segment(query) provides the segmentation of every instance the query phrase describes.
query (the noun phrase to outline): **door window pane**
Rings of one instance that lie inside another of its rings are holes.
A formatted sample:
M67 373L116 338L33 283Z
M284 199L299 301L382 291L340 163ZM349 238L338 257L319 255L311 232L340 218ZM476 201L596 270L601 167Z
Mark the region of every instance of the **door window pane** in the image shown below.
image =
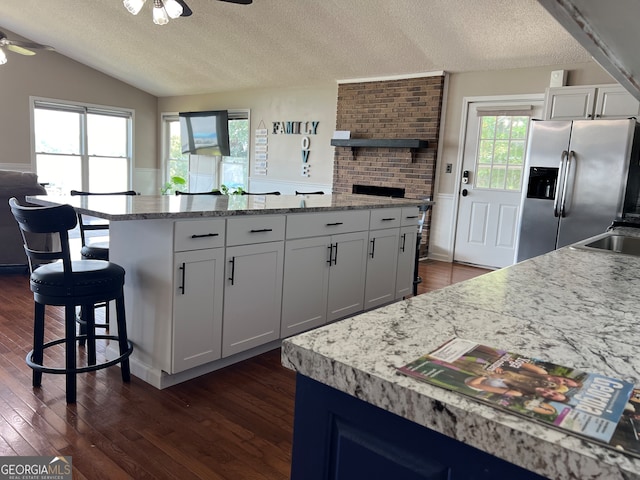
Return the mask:
M476 162L476 178L474 184L474 188L480 188L497 190L520 191L525 152L526 136L528 129L529 117L525 116L486 115L482 116L479 130L478 151Z

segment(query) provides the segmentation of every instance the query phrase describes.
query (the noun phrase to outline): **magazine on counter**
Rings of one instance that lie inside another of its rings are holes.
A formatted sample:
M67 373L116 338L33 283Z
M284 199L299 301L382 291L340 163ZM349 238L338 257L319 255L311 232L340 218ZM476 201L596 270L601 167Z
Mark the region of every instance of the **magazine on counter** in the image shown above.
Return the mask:
M622 414L609 445L620 451L640 457L640 389L634 389L627 405Z
M603 442L610 446L631 451L632 447L614 445L612 438L622 422L624 409L629 410L630 400L634 387L631 383L598 374L585 372L458 338L453 338L435 350L398 369L400 373L474 398L485 403L534 419L555 427ZM640 427L640 422L634 418L623 427L633 426L636 434L640 433L634 426ZM636 409L640 420L640 395ZM617 443L621 443L624 434L620 433ZM640 453L640 441L635 446Z

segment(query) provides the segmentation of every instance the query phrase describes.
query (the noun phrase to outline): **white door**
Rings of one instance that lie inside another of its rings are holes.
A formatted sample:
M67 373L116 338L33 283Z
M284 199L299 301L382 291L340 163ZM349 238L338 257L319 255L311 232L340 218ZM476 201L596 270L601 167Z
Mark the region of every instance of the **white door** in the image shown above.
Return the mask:
M496 268L508 266L514 263L518 223L518 214L520 205L528 128L530 118L540 118L542 111L541 103L527 110L522 106L473 103L469 107L464 150L454 256L454 261Z

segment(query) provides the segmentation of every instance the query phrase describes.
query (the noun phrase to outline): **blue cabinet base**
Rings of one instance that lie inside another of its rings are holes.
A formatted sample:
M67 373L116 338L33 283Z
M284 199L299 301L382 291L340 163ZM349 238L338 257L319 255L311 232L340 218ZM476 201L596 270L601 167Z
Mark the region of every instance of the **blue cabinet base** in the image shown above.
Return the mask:
M545 478L374 406L302 375L298 374L297 378L291 480L493 480L500 479L541 480Z

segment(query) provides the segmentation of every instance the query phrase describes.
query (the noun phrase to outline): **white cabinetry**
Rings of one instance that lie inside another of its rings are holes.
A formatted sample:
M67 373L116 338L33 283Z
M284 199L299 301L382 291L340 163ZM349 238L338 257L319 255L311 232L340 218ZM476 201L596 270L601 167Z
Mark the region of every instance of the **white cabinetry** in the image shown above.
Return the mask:
M417 230L420 214L418 207L406 207L402 209L402 215L399 242L396 283L396 293L395 298L400 299L413 293L413 288L416 250Z
M370 309L395 300L396 286L396 275L391 273L397 272L399 229L401 222L401 208L379 209L371 211L367 266L364 308Z
M172 335L171 373L177 373L219 359L221 355L224 257L225 219L208 219L175 222L174 241L174 261Z
M640 103L620 85L602 85L600 86L589 86L551 87L546 90L544 120L604 119L625 118L639 115Z
M222 355L226 357L256 347L280 338L280 322L284 249L285 216L256 215L228 219L227 226L226 270L225 276Z
M286 337L352 314L362 310L366 269L366 248L369 224L369 211L360 210L288 215L287 225L283 291L281 336Z

